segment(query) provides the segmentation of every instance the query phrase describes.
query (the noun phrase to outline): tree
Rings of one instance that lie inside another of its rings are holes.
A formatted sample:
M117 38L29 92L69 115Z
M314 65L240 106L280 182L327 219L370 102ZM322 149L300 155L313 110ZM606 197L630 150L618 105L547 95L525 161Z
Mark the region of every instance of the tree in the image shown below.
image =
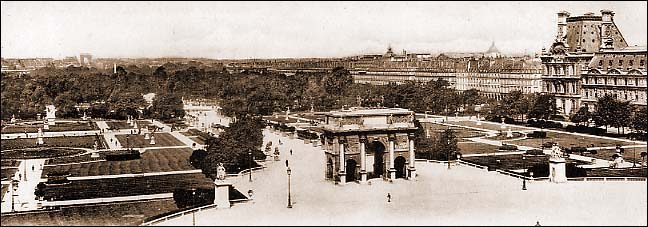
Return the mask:
M435 138L434 142L433 155L433 159L441 160L443 161L452 160L456 159L457 153L459 153L458 141L456 133L453 129L448 128L442 132Z
M557 110L555 103L555 97L550 94L541 94L536 96L532 103L531 110L529 111L528 116L529 118L548 119L552 116L556 114Z
M570 121L577 124L577 125L581 125L583 123L587 123L591 118L591 114L586 106L581 106L578 111L570 116Z
M45 196L45 192L46 184L43 182L39 182L41 183L38 183L34 192L34 195L39 199L40 199Z
M129 116L137 116L139 109L145 106L146 102L141 94L134 92L127 92L123 91L115 90L108 99L108 117L120 119L125 119Z
M157 94L153 100L152 105L150 109L152 117L163 120L166 120L174 118L181 118L185 116L185 112L183 106L182 98L174 93L168 93L164 92L164 93Z
M197 169L202 169L203 165L204 162L207 155L207 151L203 149L198 149L193 151L191 156L189 157L189 161L192 166Z
M263 154L260 149L263 141L263 133L262 135L263 124L259 118L247 116L242 116L234 122L217 138L207 139L207 154L202 166L203 173L215 180L216 169L219 163L222 163L228 172L235 172L246 168L250 168L250 158L247 153L251 151L256 156L260 156L259 153Z
M624 127L629 126L630 119L632 110L629 101L620 101L610 94L606 94L598 99L596 105L596 110L594 113L593 117L595 124L601 126L605 126L606 130L610 126L617 127L619 131Z
M481 104L482 100L482 98L478 90L473 88L462 92L460 96L461 104L463 108L465 113L471 114L475 113L475 105L480 104Z
M343 93L347 87L353 83L353 78L348 70L347 70L342 67L335 67L331 73L325 75L322 79L322 85L325 91L329 94L335 95L339 95Z
M415 150L417 158L422 158L431 159L433 152L433 148L435 141L431 135L427 135L427 133L433 134L433 132L426 131L425 127L421 124L419 120L414 120L414 124L417 128L414 141L416 149Z
M645 133L648 132L648 108L644 107L639 107L641 108L636 109L632 116L631 127L633 129L639 132Z

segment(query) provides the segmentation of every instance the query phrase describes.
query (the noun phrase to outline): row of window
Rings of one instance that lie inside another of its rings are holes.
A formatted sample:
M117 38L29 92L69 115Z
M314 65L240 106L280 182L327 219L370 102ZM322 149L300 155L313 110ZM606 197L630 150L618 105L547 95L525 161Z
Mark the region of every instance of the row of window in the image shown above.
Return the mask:
M620 59L616 62L618 62L618 66L622 66L624 61L623 59ZM639 65L641 67L643 67L645 64L645 60L643 59L641 59ZM614 60L609 60L608 62L608 66L613 66ZM628 60L629 66L635 65L634 64L634 60ZM598 64L599 66L603 66L603 60L599 60Z
M639 78L634 78L634 84L632 84L632 78L622 78L624 79L619 81L624 81L625 83L618 82L619 79L615 77L608 81L608 77L586 77L584 78L583 79L583 83L586 84L598 84L607 85L605 84L614 85L630 85L639 86L640 82Z
M595 90L589 90L585 91L585 96L586 94L587 99L595 99L601 97L602 97L607 94L613 94L615 98L624 100L629 101L644 103L646 102L646 94L645 92L635 91L626 91L618 92L607 90L599 90L593 89Z

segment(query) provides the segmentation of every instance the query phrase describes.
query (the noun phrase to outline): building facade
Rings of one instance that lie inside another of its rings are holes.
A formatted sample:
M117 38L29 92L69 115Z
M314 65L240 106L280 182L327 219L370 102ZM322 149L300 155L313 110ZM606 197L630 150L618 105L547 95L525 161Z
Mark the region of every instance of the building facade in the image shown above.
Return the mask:
M609 10L601 10L601 16L588 13L584 15L571 17L568 12L562 11L558 13L557 34L555 39L548 51L544 49L541 58L543 66L542 80L543 84L543 94L554 94L559 113L569 115L575 112L582 106L587 106L591 108L596 99L606 93L610 93L622 100L628 100L637 105L645 105L646 88L646 75L645 66L642 66L642 59L645 65L646 47L629 47L626 41L613 20L614 13Z

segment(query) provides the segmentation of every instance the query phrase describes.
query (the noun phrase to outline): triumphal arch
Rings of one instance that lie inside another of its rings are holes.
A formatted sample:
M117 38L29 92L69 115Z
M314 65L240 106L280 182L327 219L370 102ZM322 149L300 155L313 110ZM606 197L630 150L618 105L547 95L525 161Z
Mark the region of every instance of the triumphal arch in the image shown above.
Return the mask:
M326 179L342 183L359 181L361 183L367 182L367 178L380 178L392 180L398 178L415 179L414 133L417 129L414 125L414 112L406 109L398 108L382 108L380 109L356 109L336 111L325 113L325 124L322 128L323 132L321 139L326 155L327 167L325 173Z

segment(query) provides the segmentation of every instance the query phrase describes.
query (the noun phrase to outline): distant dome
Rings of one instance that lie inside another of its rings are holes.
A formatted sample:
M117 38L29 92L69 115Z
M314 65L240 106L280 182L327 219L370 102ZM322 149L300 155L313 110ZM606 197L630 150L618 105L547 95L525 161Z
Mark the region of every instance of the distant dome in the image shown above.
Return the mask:
M499 51L495 46L494 40L491 45L487 51L486 53L488 54L489 53L499 53Z

